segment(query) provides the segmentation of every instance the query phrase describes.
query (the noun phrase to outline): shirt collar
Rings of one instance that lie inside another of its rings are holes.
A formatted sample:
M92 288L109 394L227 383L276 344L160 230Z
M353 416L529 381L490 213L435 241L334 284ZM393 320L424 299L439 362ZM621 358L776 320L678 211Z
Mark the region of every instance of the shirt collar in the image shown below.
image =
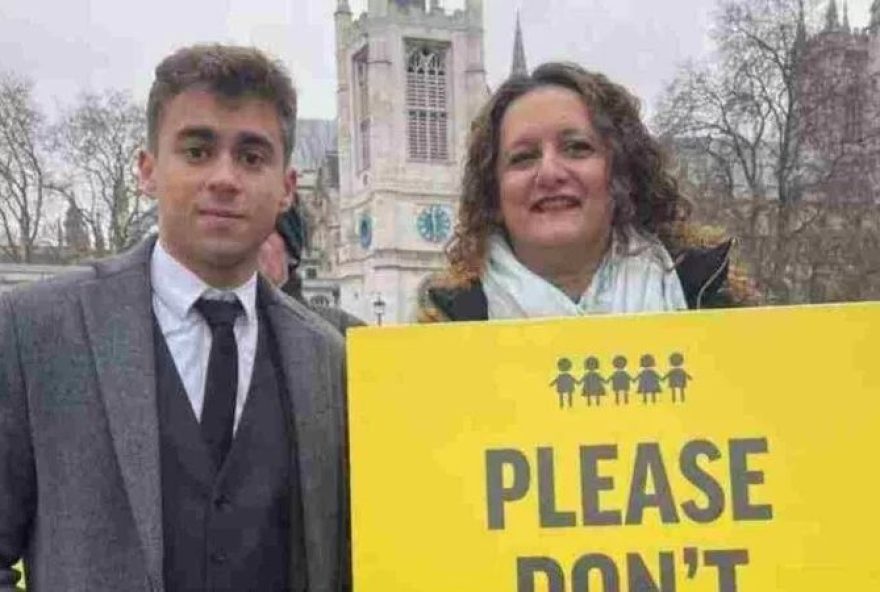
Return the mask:
M153 292L179 321L183 321L196 301L202 296L218 299L226 299L233 295L237 297L245 312L246 319L251 322L256 320L256 298L257 276L256 272L244 283L234 288L221 290L211 287L164 249L161 240L157 240L151 258L151 280Z

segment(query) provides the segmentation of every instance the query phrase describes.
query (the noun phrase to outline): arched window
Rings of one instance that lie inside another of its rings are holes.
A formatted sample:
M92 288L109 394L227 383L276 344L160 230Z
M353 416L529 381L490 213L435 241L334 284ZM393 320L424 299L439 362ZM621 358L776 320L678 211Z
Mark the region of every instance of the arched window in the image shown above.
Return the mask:
M448 47L443 45L411 42L407 46L407 65L406 104L408 120L408 151L410 160L437 162L447 161L449 157L448 142L448 96L447 59Z
M848 142L856 142L861 140L863 132L862 127L863 106L860 88L854 85L848 89L845 100L844 111L844 140Z

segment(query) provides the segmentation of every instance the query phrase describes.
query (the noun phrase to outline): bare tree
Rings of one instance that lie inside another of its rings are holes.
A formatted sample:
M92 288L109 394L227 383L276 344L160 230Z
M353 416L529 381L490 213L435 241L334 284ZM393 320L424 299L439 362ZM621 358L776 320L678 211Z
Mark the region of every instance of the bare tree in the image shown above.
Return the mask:
M65 114L55 131L59 149L72 178L63 190L68 201L67 227L75 229L77 219L88 228L93 251L99 254L124 250L139 240L154 221L154 207L140 194L135 170L137 153L146 143L146 126L144 109L132 101L128 94L116 91L107 91L102 94L83 94L75 106Z
M0 73L0 232L0 248L6 256L17 262L29 262L33 260L36 246L45 222L47 206L54 193L45 146L45 121L33 98L33 85L28 79L8 73Z
M710 63L684 67L662 101L654 123L686 164L688 179L698 197L697 211L708 221L724 223L742 239L745 262L771 300L788 302L846 297L837 290L818 290L818 286L845 285L845 272L855 260L867 254L861 249L845 252L839 238L853 209L840 206L844 202L860 202L863 215L877 215L873 202L876 190L851 173L876 161L869 152L879 129L873 129L865 112L846 107L848 98L869 86L860 69L847 66L837 58L847 52L848 31L833 29L830 20L821 34L809 35L807 22L815 7L805 5L805 0L721 0L712 34L717 50ZM846 128L846 109L864 120L855 134L838 131Z

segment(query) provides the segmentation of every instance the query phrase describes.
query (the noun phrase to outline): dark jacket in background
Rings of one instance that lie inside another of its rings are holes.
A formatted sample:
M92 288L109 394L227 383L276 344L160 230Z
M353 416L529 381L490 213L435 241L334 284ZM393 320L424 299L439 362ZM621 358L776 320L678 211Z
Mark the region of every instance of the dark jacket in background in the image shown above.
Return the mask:
M295 269L291 269L290 279L281 288L281 290L305 306L325 320L344 336L350 327L366 326L366 323L357 317L337 307L314 306L306 301L302 293L302 281L299 277Z

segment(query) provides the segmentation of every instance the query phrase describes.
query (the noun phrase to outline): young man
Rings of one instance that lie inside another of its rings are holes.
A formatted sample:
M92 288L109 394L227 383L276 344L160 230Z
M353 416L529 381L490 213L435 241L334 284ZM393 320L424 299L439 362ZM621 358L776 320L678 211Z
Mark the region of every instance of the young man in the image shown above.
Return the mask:
M254 49L223 46L194 46L174 53L158 65L148 104L148 145L138 162L143 191L158 201L159 233L129 253L96 263L90 271L25 288L0 299L0 591L12 590L18 576L11 567L23 556L30 591L120 591L237 590L335 592L349 587L347 500L344 440L344 364L342 339L310 311L280 294L257 274L257 252L295 191L295 173L288 172L296 113L296 94L284 69Z

